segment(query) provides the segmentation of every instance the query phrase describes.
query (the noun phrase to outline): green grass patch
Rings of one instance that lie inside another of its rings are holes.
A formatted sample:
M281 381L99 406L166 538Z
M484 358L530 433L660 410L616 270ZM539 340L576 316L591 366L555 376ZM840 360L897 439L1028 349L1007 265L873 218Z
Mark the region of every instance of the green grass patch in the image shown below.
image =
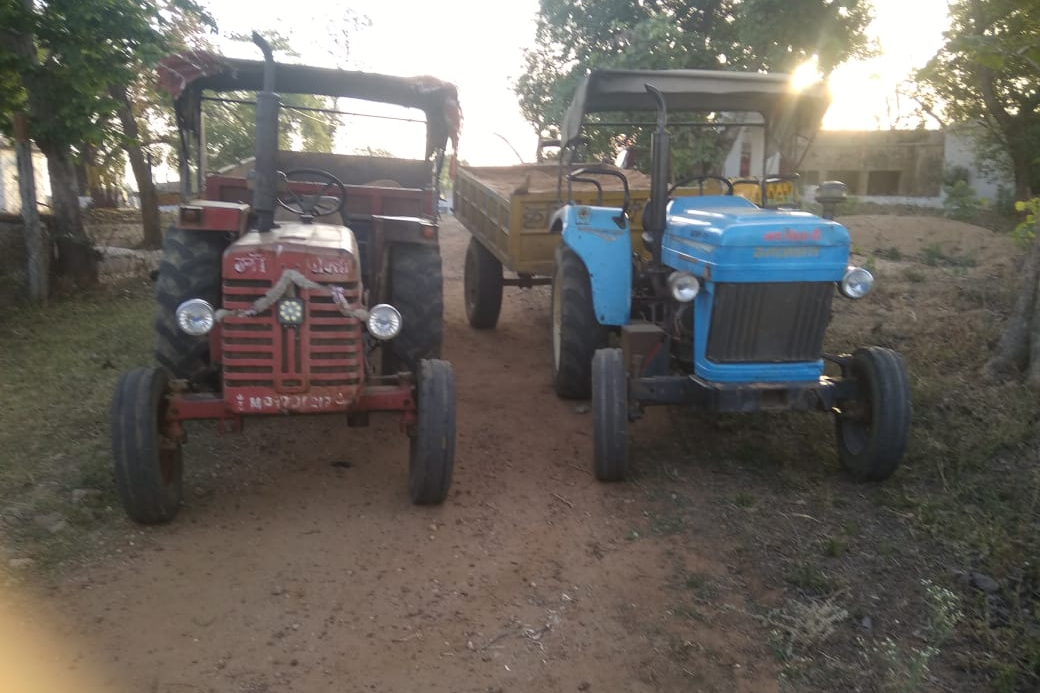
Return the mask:
M20 305L7 312L0 330L0 372L4 372L4 386L0 390L0 488L0 504L8 537L6 554L29 557L42 566L54 565L81 549L83 533L95 527L115 501L110 469L108 410L118 373L132 366L151 363L154 300L150 285L135 285L129 288L111 289L58 298L43 307ZM82 490L74 501L72 491Z

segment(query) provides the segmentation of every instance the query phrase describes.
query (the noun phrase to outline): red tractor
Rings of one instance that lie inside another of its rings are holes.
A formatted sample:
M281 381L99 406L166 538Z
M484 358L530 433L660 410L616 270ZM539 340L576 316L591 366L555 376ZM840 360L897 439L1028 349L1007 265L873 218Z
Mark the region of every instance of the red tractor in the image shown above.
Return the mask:
M443 303L437 219L438 181L449 138L456 146L460 116L456 87L429 77L413 79L275 63L269 44L254 33L265 61L234 60L198 51L165 58L160 65L160 81L174 96L180 134L182 198L191 199L193 176L203 197L180 206L178 223L166 233L157 281L156 367L136 368L120 375L111 409L111 429L116 483L125 511L138 523L163 523L174 518L181 502L185 421L215 419L221 430L240 430L246 415L344 414L348 425L367 425L369 412L397 412L410 439L409 494L417 505L443 502L451 484L455 442L455 385L451 365L440 359ZM415 160L278 151L278 91L353 98L419 109L426 115L426 158ZM256 91L256 160L240 175L206 176L200 111L205 92Z

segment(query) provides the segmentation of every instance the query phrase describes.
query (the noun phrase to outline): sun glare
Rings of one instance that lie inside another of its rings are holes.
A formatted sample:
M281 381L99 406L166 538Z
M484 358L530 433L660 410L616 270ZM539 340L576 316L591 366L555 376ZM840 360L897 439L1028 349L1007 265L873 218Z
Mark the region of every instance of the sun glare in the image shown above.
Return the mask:
M803 90L813 84L819 82L822 78L819 68L817 56L815 56L803 63L792 72L791 79L791 85L794 90L799 91Z

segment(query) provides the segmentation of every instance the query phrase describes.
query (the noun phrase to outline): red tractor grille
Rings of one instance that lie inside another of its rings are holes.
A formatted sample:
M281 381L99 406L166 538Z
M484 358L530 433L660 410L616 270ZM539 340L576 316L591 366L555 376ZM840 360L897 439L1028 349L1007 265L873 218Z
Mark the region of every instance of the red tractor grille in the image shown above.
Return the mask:
M298 326L282 326L277 319L277 303L255 316L228 316L222 322L222 357L225 397L233 407L245 412L264 411L332 411L345 409L363 382L364 372L362 329L359 319L343 316L331 295L319 289L297 289L295 295L303 300L305 307L303 322ZM223 308L229 311L247 310L274 285L270 280L225 279L223 285ZM356 306L360 299L358 282L321 282L342 289L344 298Z

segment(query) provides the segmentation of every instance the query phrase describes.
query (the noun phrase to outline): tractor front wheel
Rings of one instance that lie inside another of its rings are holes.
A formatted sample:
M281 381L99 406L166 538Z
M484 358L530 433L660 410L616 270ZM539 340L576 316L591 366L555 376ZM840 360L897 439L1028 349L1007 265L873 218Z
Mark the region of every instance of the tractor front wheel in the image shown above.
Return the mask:
M907 374L901 357L893 351L879 347L859 348L853 355L850 362L843 367L844 377L853 378L858 384L858 399L840 402L835 420L838 446L841 463L852 476L861 481L881 481L891 476L899 466L905 450L909 431L911 408Z
M466 314L471 326L478 329L490 329L496 326L501 310L503 287L502 263L475 238L471 237L466 252L464 270L464 294Z
M440 360L424 360L420 362L417 378L417 420L410 444L409 489L412 502L421 505L435 505L444 501L451 485L455 450L456 402L454 376L450 363Z
M594 475L598 480L606 482L620 481L625 477L628 464L628 442L627 438L628 410L627 384L621 349L597 349L594 355L591 366L592 380L592 402L594 445Z
M552 282L551 314L552 326L552 374L554 386L559 397L566 399L588 399L591 392L591 362L596 349L606 346L609 333L595 317L590 279L584 263L575 252L561 244L557 249L555 270Z
M110 410L111 432L115 477L118 494L127 513L134 521L144 524L155 524L168 522L176 516L182 499L182 483L183 467L180 443L167 439L163 434L169 388L168 375L161 368L137 368L122 374L118 382Z

